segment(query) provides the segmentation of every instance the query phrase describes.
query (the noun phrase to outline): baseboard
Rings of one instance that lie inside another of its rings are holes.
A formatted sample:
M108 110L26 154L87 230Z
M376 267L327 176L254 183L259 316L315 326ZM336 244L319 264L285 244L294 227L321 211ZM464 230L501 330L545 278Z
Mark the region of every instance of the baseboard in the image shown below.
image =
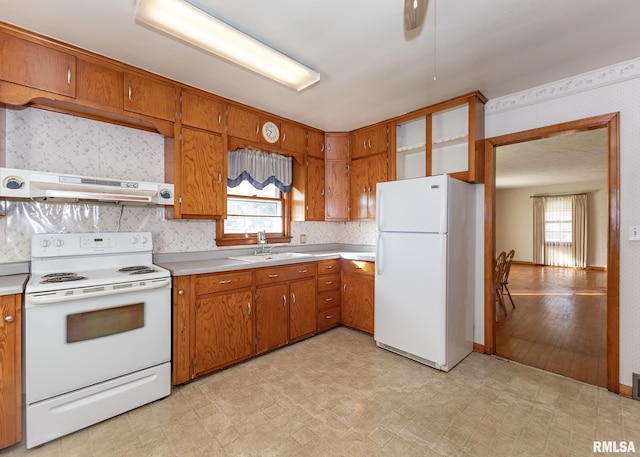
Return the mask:
M619 394L626 397L632 398L633 394L633 388L630 386L619 384Z
M605 266L587 266L586 268L587 270L602 271L607 271L607 267Z
M475 343L474 341L473 346L473 351L475 352L484 353L484 345L479 343Z

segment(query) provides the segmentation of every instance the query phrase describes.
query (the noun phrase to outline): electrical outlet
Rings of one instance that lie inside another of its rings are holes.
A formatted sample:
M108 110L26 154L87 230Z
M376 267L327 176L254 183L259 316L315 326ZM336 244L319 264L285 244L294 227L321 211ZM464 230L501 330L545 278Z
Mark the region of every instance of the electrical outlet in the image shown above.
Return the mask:
M640 241L640 226L634 226L636 225L632 226L629 226L629 240L634 241Z
M306 234L301 234L300 237L300 242L301 244L305 244L307 242L307 238Z

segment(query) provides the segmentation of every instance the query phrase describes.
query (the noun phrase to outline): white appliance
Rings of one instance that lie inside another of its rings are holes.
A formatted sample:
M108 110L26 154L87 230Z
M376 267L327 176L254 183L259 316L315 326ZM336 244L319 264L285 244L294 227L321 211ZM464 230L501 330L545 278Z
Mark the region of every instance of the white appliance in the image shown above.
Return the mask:
M473 345L475 222L475 190L472 184L456 180L446 175L380 183L377 185L376 218L377 242L375 282L375 313L374 338L378 346L447 372L472 351Z
M28 449L169 395L171 388L171 279L169 271L152 264L152 238L149 232L121 232L115 233L38 234L32 237L31 275L25 290L24 330L25 350L26 435Z
M44 172L6 168L0 168L0 197L61 201L104 201L131 204L156 205L174 205L174 184L137 181L129 181L106 178Z

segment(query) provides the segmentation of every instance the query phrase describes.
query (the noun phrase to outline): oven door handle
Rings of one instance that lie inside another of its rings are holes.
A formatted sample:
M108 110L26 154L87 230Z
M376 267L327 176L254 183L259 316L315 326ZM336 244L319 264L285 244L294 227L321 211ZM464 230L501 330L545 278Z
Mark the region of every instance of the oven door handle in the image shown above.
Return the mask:
M90 287L79 289L74 289L72 294L69 290L63 291L47 292L27 294L25 306L28 307L32 305L44 305L69 301L73 300L88 299L98 297L131 293L167 287L171 285L171 278L162 278L146 281L141 281L130 287L125 287L121 284L113 284Z

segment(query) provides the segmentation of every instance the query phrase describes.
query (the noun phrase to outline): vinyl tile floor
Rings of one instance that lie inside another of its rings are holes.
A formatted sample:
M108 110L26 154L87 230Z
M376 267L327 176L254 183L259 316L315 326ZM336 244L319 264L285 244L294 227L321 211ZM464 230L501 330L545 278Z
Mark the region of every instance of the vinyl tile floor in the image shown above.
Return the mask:
M447 374L376 347L372 337L344 328L338 328L176 388L169 397L29 450L25 449L24 442L0 452L0 457L145 456L445 456L481 457L486 456L583 456L593 454L595 440L632 442L640 453L640 402L611 393L603 389L505 360L473 352Z

